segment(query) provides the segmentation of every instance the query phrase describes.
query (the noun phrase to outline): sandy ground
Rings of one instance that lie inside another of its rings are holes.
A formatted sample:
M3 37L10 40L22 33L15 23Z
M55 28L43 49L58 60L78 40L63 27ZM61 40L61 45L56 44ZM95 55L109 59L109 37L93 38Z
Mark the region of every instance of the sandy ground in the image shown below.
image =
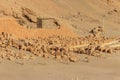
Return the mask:
M0 65L0 74L1 80L120 80L120 62L119 64L120 58L120 54L118 54L119 52L116 54L103 56L102 58L96 58L91 57L90 62L91 63L88 63L84 62L84 59L81 59L79 62L66 64L57 61L51 60L49 60L45 61L44 59L40 59L40 58L35 60L27 61L17 61L13 62L9 61L3 61ZM24 63L24 65L20 65L23 63Z
M28 29L24 27L19 25L14 18L10 17L1 17L0 20L0 32L5 32L9 33L13 35L17 38L27 38L25 37L30 38L45 37L56 35L65 36L77 37L78 35L74 33L71 29L68 28L70 27L67 27L64 25L60 27L62 28L58 29L46 29L42 28L41 30L41 28L33 29ZM9 28L8 26L9 24Z

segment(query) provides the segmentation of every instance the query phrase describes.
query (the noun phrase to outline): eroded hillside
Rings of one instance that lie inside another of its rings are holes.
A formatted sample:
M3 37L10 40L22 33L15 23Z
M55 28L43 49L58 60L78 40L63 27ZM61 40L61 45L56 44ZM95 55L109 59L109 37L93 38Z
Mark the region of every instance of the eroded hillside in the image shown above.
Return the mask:
M118 0L74 0L76 1L70 0L33 0L35 1L27 0L16 0L1 0L0 7L0 16L12 16L18 20L19 20L23 23L27 25L27 27L31 26L35 27L36 18L53 18L58 19L58 20L68 24L69 27L71 28L80 35L86 35L90 28L92 29L93 27L100 26L104 26L104 27L108 33L106 34L108 35L115 36L115 35L119 36L120 32L119 34L120 27L119 29L120 21L120 1ZM25 11L26 9L33 13L31 14L25 13ZM27 15L28 18L26 19L25 15ZM26 20L29 19L31 20ZM112 34L111 32L112 30Z

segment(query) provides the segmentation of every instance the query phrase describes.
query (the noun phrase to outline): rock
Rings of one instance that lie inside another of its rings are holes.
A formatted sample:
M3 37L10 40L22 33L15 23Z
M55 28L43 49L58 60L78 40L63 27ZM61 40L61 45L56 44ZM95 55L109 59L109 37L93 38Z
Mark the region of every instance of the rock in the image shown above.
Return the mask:
M76 53L70 53L70 55L69 59L71 62L75 62L78 61L77 55L74 54Z
M62 60L62 57L59 55L58 54L55 58L58 60Z
M28 8L23 8L22 6L22 12L25 13L32 15L34 15L35 17L36 13L34 11Z
M101 52L105 52L105 47L98 47L100 48L96 50L99 50Z
M104 48L103 52L107 53L106 52L110 49L107 48Z
M49 56L47 53L46 53L44 53L43 56L45 59L50 57Z
M4 51L1 56L2 58L6 58L7 55Z
M31 21L35 23L37 23L37 17L35 16L30 15L28 16Z
M19 59L26 59L27 57L25 56L27 55L23 53L19 53Z
M69 63L69 57L68 59L67 55L63 55L62 60L65 62Z
M72 62L76 62L78 59L75 57L71 57L68 59Z
M116 48L113 49L115 50L120 50L120 47L116 47Z
M113 53L113 50L112 49L108 49L107 52L108 53Z
M14 56L10 56L9 55L8 60L14 61L15 59L15 57Z
M37 22L37 18L35 13L31 10L27 8L22 8L23 12L23 17L30 21L31 22L37 23L35 22Z

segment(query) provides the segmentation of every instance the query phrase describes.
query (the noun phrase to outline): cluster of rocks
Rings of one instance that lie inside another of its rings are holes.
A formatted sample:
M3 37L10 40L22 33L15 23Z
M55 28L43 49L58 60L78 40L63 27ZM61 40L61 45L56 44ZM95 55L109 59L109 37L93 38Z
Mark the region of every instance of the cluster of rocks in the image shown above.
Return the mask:
M37 23L38 15L32 10L28 8L22 7L21 10L21 14L20 15L22 16L17 17L19 16L15 16L13 15L14 18L16 18L19 24L28 28L37 28ZM16 13L17 15L19 14L17 13Z
M68 61L75 62L79 60L79 55L82 54L87 54L89 56L101 56L103 52L104 53L113 53L117 50L120 50L120 47L108 47L102 46L102 44L107 43L108 43L114 40L113 38L109 38L102 36L98 36L97 31L94 35L94 31L95 33L96 29L94 29L91 31L92 35L90 33L90 35L83 38L81 37L70 37L56 36L52 36L45 38L40 37L36 38L34 38L18 39L12 38L14 37L10 34L2 32L0 35L0 51L1 49L0 56L0 60L5 59L11 60L22 59L34 59L36 57L53 58L57 59L61 61L65 61L70 62ZM101 31L103 30L98 30L98 29L96 30Z
M70 61L76 61L75 58L76 57L78 57L74 55L76 54L70 53L69 52L69 47L68 49L67 45L64 45L67 40L64 42L60 40L60 39L65 40L64 38L60 38L59 36L46 38L42 38L38 37L37 39L13 39L11 34L10 36L8 33L6 33L2 32L0 36L0 47L1 51L0 56L1 60L4 59L12 60L19 59L29 59L33 58L32 59L36 56L47 58L51 58L49 57L52 56L57 59L62 60L62 59Z

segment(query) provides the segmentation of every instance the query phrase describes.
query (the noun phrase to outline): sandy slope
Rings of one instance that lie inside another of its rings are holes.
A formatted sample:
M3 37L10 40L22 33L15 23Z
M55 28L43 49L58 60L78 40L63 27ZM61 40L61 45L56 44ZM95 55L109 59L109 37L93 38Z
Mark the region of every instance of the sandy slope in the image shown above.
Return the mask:
M0 18L0 32L4 32L9 33L13 35L17 38L30 38L45 37L57 35L62 36L76 37L77 36L75 33L74 34L72 30L67 27L66 28L63 24L62 28L58 29L38 29L40 28L36 29L28 29L24 27L19 25L14 18L10 17L4 17Z
M27 0L11 0L1 0L0 7L0 14L2 14L2 11L6 11L4 12L12 16L12 12L17 12L15 13L21 14L21 7L23 7L31 9L39 16L44 17L54 17L64 21L65 22L70 24L69 28L70 27L74 27L76 32L78 32L80 35L87 34L87 33L91 27L92 28L98 26L104 26L109 35L115 35L120 36L119 34L120 30L119 26L120 24L120 5L120 1L118 0L108 0L110 2L107 2L107 0L73 0L33 0L35 1ZM116 10L116 11L113 10L117 9Z

